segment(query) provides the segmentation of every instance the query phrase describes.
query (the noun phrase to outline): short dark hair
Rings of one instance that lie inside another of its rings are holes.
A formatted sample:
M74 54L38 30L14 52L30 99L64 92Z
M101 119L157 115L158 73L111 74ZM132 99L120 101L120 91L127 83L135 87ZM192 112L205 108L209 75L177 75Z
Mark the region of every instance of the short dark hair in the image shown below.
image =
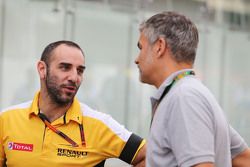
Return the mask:
M71 41L62 40L58 41L51 43L45 47L45 48L42 53L40 60L46 62L44 63L48 66L50 62L50 59L52 55L52 53L54 50L55 49L60 45L64 44L65 45L77 48L82 52L82 53L84 57L84 53L79 45L72 41Z
M151 44L153 44L159 37L163 37L167 43L171 50L174 59L178 62L183 62L194 63L197 48L199 39L198 32L198 31L195 25L190 19L183 15L178 13L169 11L170 12L163 12L155 15L151 17L140 25L140 32L143 32L144 34L148 39Z

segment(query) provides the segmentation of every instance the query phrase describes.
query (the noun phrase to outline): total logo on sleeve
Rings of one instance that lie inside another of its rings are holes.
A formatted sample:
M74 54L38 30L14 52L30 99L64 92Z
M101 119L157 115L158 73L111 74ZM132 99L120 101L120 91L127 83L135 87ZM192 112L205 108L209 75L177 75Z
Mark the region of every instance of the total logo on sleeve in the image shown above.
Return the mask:
M32 152L33 150L33 144L29 144L19 143L13 142L9 142L8 145L8 149L10 150L25 151Z

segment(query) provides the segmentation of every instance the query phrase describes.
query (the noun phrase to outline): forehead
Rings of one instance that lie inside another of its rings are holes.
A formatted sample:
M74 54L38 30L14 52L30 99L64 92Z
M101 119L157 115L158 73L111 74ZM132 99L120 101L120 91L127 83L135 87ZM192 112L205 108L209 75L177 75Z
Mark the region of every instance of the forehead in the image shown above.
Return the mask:
M84 65L85 63L84 55L82 54L81 50L75 47L66 45L64 44L62 44L57 47L56 47L52 53L51 60L51 61L49 62L58 64L63 62L66 63L80 65Z
M144 44L148 42L148 40L144 33L142 32L140 33L139 42L140 44Z

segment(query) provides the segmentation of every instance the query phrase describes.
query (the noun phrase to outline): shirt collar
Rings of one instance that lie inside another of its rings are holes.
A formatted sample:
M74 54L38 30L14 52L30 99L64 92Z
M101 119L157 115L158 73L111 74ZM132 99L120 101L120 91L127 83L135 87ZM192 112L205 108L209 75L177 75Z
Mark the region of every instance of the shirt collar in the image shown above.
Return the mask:
M67 123L71 120L72 120L80 124L82 123L82 116L80 104L78 100L76 99L78 98L74 98L73 102L71 106L68 110L66 114L65 121L66 119L66 123Z
M183 69L178 71L177 71L173 73L164 80L164 81L157 90L151 98L151 103L153 104L160 99L160 98L166 87L170 85L172 83L176 76L184 72L188 71L192 71L194 69Z
M75 97L71 106L66 113L63 119L66 124L70 122L70 120L72 120L80 124L82 123L82 116L80 104L76 97ZM33 100L28 111L29 118L30 118L35 115L36 116L38 115L39 111L38 103L40 92L37 92L35 95Z

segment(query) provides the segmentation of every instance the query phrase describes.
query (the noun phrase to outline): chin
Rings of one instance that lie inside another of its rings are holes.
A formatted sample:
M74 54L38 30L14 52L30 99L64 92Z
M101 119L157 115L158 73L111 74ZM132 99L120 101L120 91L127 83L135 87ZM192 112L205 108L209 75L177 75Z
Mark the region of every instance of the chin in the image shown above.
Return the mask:
M153 85L153 83L151 82L149 82L151 81L144 78L140 77L140 82L144 83L145 84Z
M141 76L139 80L140 80L140 82L144 83L148 83L144 80L146 79L143 79Z
M61 96L61 100L62 102L66 102L66 103L71 101L75 98L74 97L73 95L63 95L65 96Z

